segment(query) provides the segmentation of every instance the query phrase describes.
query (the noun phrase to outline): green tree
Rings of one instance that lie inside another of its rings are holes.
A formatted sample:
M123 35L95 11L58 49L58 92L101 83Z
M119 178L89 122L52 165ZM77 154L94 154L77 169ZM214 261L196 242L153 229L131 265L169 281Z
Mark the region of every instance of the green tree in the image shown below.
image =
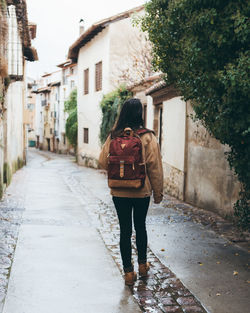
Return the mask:
M131 97L132 97L132 93L127 90L125 86L120 86L115 90L103 96L103 98L100 104L100 105L102 112L102 120L100 128L100 139L101 143L104 143L114 124L116 120L117 116L122 104L125 103L123 102Z
M249 103L250 85L249 71L250 67L250 54L249 49L250 37L250 3L246 0L152 0L147 3L145 17L141 19L141 26L143 30L148 32L149 38L153 45L154 63L155 68L166 74L166 84L174 84L186 100L191 100L196 116L214 137L218 139L221 143L229 145L230 151L227 155L230 166L234 169L242 186L239 200L235 205L235 214L238 218L241 226L246 228L249 224L250 178L250 107Z
M77 110L77 90L73 90L70 95L68 100L67 101L66 100L64 105L65 111L69 113L69 115L66 122L66 136L71 144L74 148L76 152L77 145L78 129Z

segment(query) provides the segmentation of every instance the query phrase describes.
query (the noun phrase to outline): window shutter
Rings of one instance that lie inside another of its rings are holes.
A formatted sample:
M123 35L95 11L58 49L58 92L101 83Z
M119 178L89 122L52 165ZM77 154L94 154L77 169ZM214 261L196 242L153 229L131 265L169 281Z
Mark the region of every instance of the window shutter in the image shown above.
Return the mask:
M102 90L102 63L100 60L100 62L96 64L95 69L95 86L96 91L98 91Z
M84 143L87 143L88 145L89 141L89 129L88 128L84 128L83 130L84 132L83 136L84 134L83 138L84 140L83 139Z

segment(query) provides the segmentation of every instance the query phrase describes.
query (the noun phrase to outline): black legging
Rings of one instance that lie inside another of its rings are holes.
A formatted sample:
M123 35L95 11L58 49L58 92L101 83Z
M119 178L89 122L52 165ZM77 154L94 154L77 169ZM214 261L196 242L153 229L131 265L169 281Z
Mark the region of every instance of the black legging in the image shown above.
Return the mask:
M146 226L145 222L150 200L150 197L142 198L133 198L117 197L113 197L113 201L116 209L119 221L120 227L120 248L123 265L125 271L129 271L132 269L131 256L131 246L132 224L132 210L133 214L134 226L136 233L136 243L138 254L138 263L145 263L147 258L147 235Z

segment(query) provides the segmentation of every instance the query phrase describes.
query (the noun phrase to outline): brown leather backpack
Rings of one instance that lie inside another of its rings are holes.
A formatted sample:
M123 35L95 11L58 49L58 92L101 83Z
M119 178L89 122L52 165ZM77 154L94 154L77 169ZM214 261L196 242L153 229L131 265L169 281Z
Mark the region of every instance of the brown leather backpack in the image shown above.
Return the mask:
M110 145L108 159L108 184L110 188L139 188L143 187L145 181L146 173L146 168L145 161L143 160L141 136L146 133L151 131L145 128L138 129L137 131L134 131L130 128L125 128L123 132L118 136L115 137L111 140Z

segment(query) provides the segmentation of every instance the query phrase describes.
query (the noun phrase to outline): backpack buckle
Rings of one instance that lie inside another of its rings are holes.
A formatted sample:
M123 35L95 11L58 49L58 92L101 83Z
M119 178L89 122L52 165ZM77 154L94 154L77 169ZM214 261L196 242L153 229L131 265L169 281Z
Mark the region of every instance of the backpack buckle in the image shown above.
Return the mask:
M125 163L122 159L120 162L120 177L123 178L124 176L124 163Z

